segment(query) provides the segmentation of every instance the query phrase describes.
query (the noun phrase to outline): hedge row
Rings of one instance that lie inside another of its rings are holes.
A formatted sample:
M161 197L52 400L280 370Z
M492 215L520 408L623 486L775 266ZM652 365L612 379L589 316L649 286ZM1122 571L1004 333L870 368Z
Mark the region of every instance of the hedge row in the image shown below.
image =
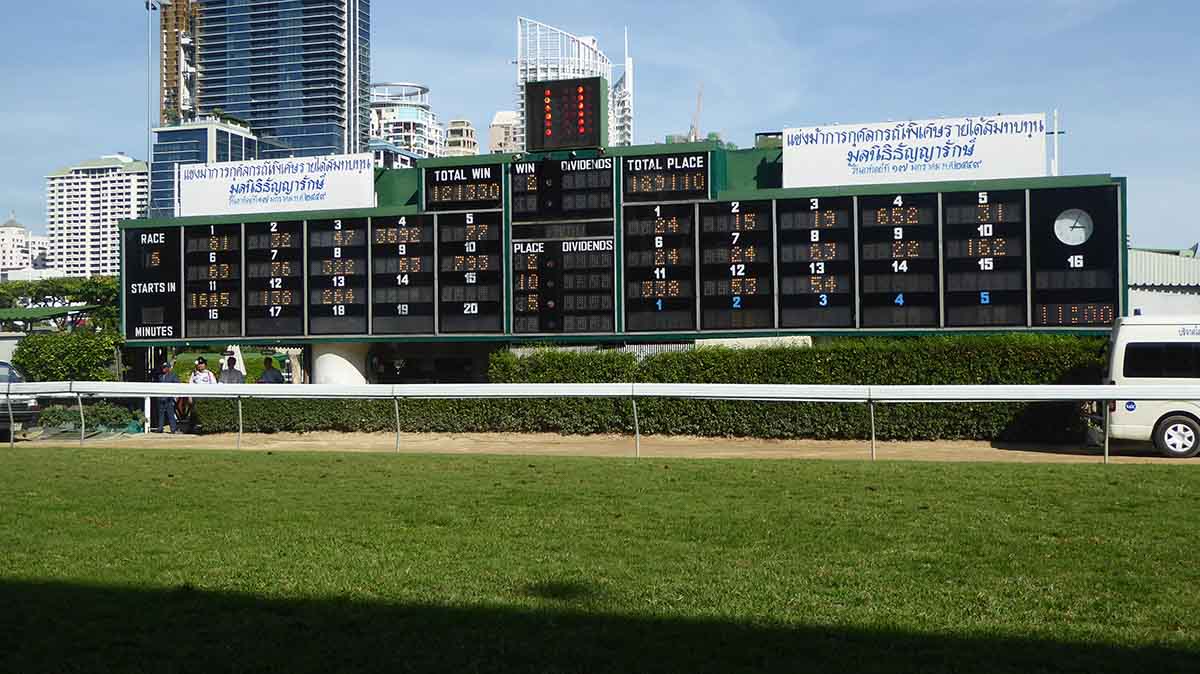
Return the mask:
M488 374L492 382L619 382L849 384L1013 384L1097 383L1103 370L1104 339L1035 335L840 339L814 348L774 348L739 350L708 348L655 355L638 362L632 354L610 351L580 353L546 350L521 359L509 352L493 353ZM638 402L640 427L643 433L778 438L852 439L869 437L868 407L860 404L768 403L645 399ZM632 407L627 400L561 400L459 401L400 401L400 426L404 432L555 432L565 434L630 433L633 429ZM882 439L955 439L1063 441L1079 440L1084 427L1075 403L1017 404L897 404L876 406L877 435ZM392 401L290 401L246 400L243 405L246 432L309 431L394 431L395 423ZM203 432L236 430L236 407L232 401L202 401L197 406Z

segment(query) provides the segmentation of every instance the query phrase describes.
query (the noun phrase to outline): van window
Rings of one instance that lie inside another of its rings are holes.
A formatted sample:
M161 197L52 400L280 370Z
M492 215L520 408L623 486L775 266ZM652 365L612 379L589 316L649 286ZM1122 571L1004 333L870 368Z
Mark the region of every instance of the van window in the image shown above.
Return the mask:
M1124 376L1134 378L1200 378L1200 343L1177 343L1131 343L1126 346L1124 362Z

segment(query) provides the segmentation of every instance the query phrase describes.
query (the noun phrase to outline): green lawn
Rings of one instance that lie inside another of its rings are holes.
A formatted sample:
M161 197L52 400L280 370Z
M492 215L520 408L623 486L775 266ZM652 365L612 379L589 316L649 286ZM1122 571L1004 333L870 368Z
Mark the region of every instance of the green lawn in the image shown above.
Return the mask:
M572 672L709 671L1003 672L1200 671L1199 465L1023 465L649 460L35 449L0 450L0 672L193 671L197 672L530 671Z

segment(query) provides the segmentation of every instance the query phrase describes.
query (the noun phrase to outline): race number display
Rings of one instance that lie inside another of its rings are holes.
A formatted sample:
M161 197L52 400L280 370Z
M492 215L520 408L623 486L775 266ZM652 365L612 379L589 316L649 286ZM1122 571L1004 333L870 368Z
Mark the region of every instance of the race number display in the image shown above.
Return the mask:
M945 282L944 295L946 325L954 327L1019 326L1026 324L1026 304L1025 205L1023 191L980 191L961 193L944 193L943 198L943 246Z
M245 314L247 336L296 336L304 334L304 238L302 221L273 221L245 223L246 251Z
M185 301L185 333L188 338L211 337L235 337L240 335L242 329L241 224L236 224L184 227Z
M368 222L366 217L308 221L309 334L321 335L362 334L367 333Z
M440 331L444 333L497 333L503 331L503 299L502 214L497 211L438 215L439 257L438 269L440 289L439 307Z
M1119 232L1118 188L1114 185L1101 187L1045 189L1031 190L1031 258L1033 274L1033 326L1109 326L1116 318L1120 284L1118 278L1118 252L1123 244Z
M855 323L853 199L849 197L815 197L806 199L782 201L776 203L779 233L780 325L784 328L832 327L853 327Z
M739 202L739 201L700 204L701 290L701 330L756 329L775 327L774 308L772 206L770 201Z
M633 332L694 330L696 323L695 264L695 207L689 204L626 206L623 213L624 241L625 330Z
M861 326L866 327L939 327L938 194L902 194L885 196L868 196L859 198L860 230Z
M430 334L434 332L434 291L435 275L433 221L433 215L402 215L371 218L372 326L373 334L406 334L421 333Z

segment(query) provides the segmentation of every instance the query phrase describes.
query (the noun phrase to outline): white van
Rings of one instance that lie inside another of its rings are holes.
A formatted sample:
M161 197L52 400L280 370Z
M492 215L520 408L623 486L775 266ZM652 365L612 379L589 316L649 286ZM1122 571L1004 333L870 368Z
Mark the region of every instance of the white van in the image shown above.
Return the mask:
M1111 337L1108 381L1122 385L1170 384L1200 385L1200 316L1164 316L1127 316L1117 320ZM1110 403L1110 436L1114 438L1145 441L1151 440L1164 456L1182 459L1200 454L1200 400L1160 401L1130 401Z

